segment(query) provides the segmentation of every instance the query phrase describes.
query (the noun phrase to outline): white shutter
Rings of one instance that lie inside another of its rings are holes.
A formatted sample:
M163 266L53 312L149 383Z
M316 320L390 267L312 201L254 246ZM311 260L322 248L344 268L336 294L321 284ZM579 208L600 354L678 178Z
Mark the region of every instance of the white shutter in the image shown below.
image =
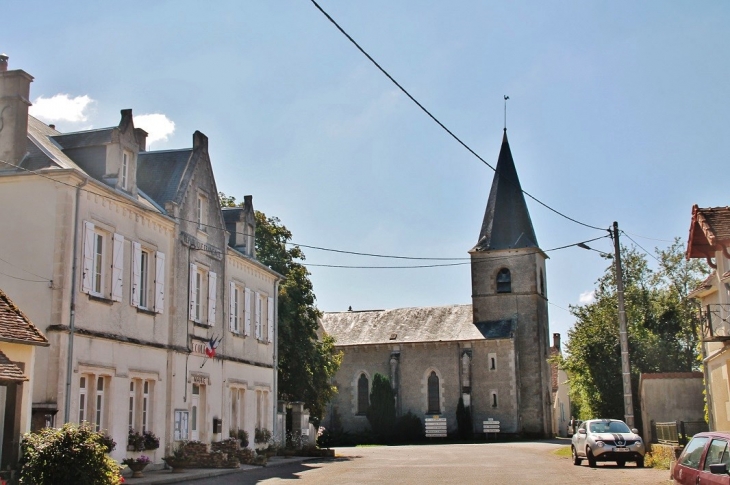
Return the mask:
M270 297L268 299L268 316L267 320L268 338L268 342L273 342L274 338L274 298Z
M156 254L155 288L155 313L163 313L164 305L165 275L165 254L158 251Z
M82 292L90 293L92 288L93 267L94 247L94 224L85 220L84 225L83 263L82 288Z
M234 325L236 309L235 301L236 295L236 288L235 284L232 280L229 284L229 327L230 331L234 332L238 331L237 330Z
M142 252L140 243L132 240L132 273L131 296L131 305L137 307L140 305L140 298L142 259Z
M210 271L208 281L208 325L212 327L215 323L216 317L216 305L217 283L217 276L215 272Z
M261 301L260 297L259 292L255 292L255 336L259 341L262 337L261 332Z
M251 325L251 291L249 288L245 288L245 298L244 309L245 313L244 322L244 335L246 336L250 335Z
M190 264L190 285L189 306L190 304L189 313L189 319L194 321L196 320L195 309L197 302L197 282L196 278L197 272L197 266L194 264Z
M122 301L123 277L124 238L121 234L114 233L113 237L112 266L111 299L115 301Z

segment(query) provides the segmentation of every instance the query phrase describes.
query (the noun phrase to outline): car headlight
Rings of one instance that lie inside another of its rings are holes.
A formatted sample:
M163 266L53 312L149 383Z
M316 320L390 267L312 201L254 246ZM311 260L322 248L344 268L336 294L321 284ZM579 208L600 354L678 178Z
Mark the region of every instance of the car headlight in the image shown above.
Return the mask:
M597 440L595 443L597 447L601 448L605 446L605 443L603 441Z

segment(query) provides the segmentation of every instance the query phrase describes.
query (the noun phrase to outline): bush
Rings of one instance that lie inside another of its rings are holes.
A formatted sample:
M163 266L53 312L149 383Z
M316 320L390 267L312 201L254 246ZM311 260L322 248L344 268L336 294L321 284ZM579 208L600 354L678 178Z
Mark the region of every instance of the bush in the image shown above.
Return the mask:
M386 443L391 439L396 418L395 413L395 397L389 379L381 374L377 373L373 376L372 389L370 395L370 404L367 411L367 418L373 432L379 442Z
M159 438L155 434L150 431L145 431L143 436L144 446L144 450L154 450L159 448Z
M395 425L395 436L398 442L403 443L411 443L423 440L424 436L424 430L422 422L420 418L409 411L407 413L397 418Z
M265 428L255 428L255 444L267 444L272 436L272 432Z
M132 448L134 452L135 451L143 451L145 448L145 439L143 435L137 432L130 428L128 435L128 446Z
M67 423L61 428L45 428L35 433L25 434L21 443L20 484L47 485L76 485L80 484L99 485L117 485L122 483L121 468L113 459L106 455L108 447L102 434L94 431L88 423L81 424Z
M242 448L247 448L249 444L249 437L248 432L242 429L237 430L237 437L240 442L241 449Z
M471 413L469 407L464 407L463 398L460 397L458 403L456 411L456 415L458 430L458 437L463 440L473 439L473 429Z
M112 437L108 435L104 434L100 440L101 444L105 446L106 446L107 450L106 453L111 453L116 447L116 443Z

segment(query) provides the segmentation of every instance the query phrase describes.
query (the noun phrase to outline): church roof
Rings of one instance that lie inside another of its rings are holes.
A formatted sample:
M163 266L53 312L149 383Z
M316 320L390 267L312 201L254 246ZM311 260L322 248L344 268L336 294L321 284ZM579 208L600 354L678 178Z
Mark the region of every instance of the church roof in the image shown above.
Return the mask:
M511 338L514 331L514 325L512 320L473 323L472 305L452 305L450 306L404 308L385 310L334 312L324 313L321 319L322 328L336 339L336 345L380 344L411 342L453 341Z
M477 251L522 248L538 247L535 234L514 163L505 130L497 165L478 242L472 250Z

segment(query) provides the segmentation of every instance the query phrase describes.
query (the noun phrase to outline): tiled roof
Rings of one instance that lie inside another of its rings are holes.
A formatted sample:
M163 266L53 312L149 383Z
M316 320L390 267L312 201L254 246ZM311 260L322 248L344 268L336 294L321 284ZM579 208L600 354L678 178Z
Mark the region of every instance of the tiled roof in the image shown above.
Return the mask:
M389 343L472 340L481 340L493 338L511 338L514 326L512 320L489 322L480 322L474 326L471 305L453 305L451 306L407 308L365 311L329 312L323 315L321 321L323 329L336 339L336 345L347 345Z
M18 343L26 343L32 345L48 346L49 342L43 334L13 302L1 289L0 292L0 341L4 341Z
M692 218L689 235L687 255L688 258L709 257L714 257L714 252L730 245L730 207L699 208L697 205L693 205Z
M29 380L24 375L21 369L15 364L0 350L0 382L20 382Z
M159 206L164 207L166 202L175 200L185 169L194 149L181 149L179 150L172 150L149 152L140 152L138 156L137 173L137 186L153 199Z
M112 139L112 134L116 127L112 127L108 128L104 128L86 131L82 131L65 134L59 134L54 136L54 140L64 149L79 148L84 147L105 145L111 143Z
M713 288L713 283L715 279L715 274L711 273L706 277L704 281L699 284L696 288L691 291L688 295L689 298L693 298L698 296L698 295L706 290Z

